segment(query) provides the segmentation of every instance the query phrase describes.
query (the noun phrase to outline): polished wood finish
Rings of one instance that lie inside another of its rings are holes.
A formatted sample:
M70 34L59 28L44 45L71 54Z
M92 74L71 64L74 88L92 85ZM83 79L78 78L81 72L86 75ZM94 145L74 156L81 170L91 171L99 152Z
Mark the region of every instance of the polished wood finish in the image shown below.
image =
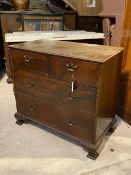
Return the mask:
M95 65L95 63L103 63L110 59L113 56L120 53L123 49L123 48L118 47L104 46L88 44L81 43L77 43L61 41L47 40L48 41L43 40L39 40L37 41L29 42L13 45L12 44L12 48L18 49L21 50L36 52L46 54L59 56L66 57L71 59L74 58L76 60L88 61L89 62L93 61ZM105 51L106 49L106 53ZM95 55L94 53L95 51Z
M53 102L52 102L45 100L38 99L34 97L26 95L22 94L24 93L16 92L17 107L18 113L22 114L27 117L36 121L38 121L42 123L44 123L61 131L68 134L72 135L72 136L77 138L84 142L87 142L89 139L89 143L93 143L92 136L93 138L93 120L94 116L90 114L85 112L81 112L79 109L73 108L70 106L62 105L64 104L59 105ZM88 127L87 124L87 123L89 123ZM26 98L26 102L25 100Z
M37 53L35 53L28 51L21 51L21 52L18 50L14 50L13 54L12 52L13 63L14 67L18 67L23 68L28 70L32 70L33 69L34 71L41 72L45 74L48 74L48 57L46 55L44 56L41 54L40 53L38 57ZM20 59L17 59L18 58Z
M17 124L21 124L22 121L29 119L41 124L49 127L77 141L85 147L89 151L88 157L95 159L98 154L98 148L100 147L103 137L113 125L115 120L114 119L116 111L118 95L118 86L122 61L122 54L123 50L122 48L76 43L60 41L44 41L40 40L40 41L29 42L10 46L10 56L13 70L14 88L15 96L16 98L17 112L15 116L17 120ZM29 62L25 60L25 53L28 58L33 58Z
M66 58L61 59L61 57L50 56L49 63L50 68L50 72L49 73L51 77L58 78L65 81L70 81L71 79L71 70L75 69L74 76L77 80L79 83L84 84L96 84L97 82L97 77L98 65L96 64L92 65L91 63L83 62L81 62L77 60L73 60ZM67 71L68 70L70 71Z
M51 99L54 101L68 105L71 107L79 108L79 106L82 110L87 111L94 114L96 102L96 88L79 84L78 85L76 81L76 89L74 93L71 92L71 83L69 82L62 81L58 79L56 79L46 76L41 75L38 73L33 74L32 72L22 71L23 70L14 69L15 89L19 90L20 89L28 94L32 95L36 95L37 97ZM24 85L21 87L22 83Z

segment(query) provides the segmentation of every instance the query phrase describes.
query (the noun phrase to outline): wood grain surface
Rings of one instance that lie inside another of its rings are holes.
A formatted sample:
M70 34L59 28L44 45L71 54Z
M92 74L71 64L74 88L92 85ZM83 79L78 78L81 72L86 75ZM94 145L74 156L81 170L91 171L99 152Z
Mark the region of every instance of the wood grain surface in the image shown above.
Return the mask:
M41 40L37 40L39 41L28 42L14 45L10 46L10 47L18 49L31 51L43 53L49 54L62 56L66 57L79 59L81 60L92 61L100 63L103 63L115 55L119 53L124 49L120 47L117 47L105 46L86 44L82 43L78 43L63 41L57 41Z
M95 160L98 154L98 149L105 135L113 124L116 111L116 105L118 101L118 90L120 77L120 73L122 61L122 48L111 47L95 45L83 44L70 42L39 40L41 41L29 42L12 46L9 49L12 62L14 85L17 108L17 112L15 115L18 124L22 120L29 119L58 131L58 132L76 140L89 150L88 158L89 157Z

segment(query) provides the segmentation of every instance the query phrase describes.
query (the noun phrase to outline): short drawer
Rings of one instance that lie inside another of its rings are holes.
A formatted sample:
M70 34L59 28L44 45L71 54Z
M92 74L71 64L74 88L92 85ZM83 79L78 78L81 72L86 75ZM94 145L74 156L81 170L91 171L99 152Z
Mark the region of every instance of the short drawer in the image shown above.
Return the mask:
M13 66L16 67L28 70L31 70L43 73L44 74L48 74L48 57L46 55L39 53L31 52L22 50L14 49L12 51L12 56Z
M96 85L98 77L98 64L93 63L84 61L77 60L66 58L61 57L57 56L49 56L49 75L53 77L56 77L62 80L69 81L71 81L72 77L72 73L74 77L73 78L81 84L89 84Z
M87 140L89 144L91 141L92 143L93 133L93 126L94 116L87 113L82 112L77 109L73 109L70 107L65 106L67 105L58 105L54 103L45 100L41 100L37 98L20 93L16 92L16 96L17 108L18 112L26 117L31 119L48 125L56 129L72 136L80 139L86 142Z
M90 113L95 113L96 105L96 88L90 88L90 87L77 84L74 86L76 86L74 92L71 91L71 82L69 83L59 80L51 78L47 76L42 75L35 73L35 74L31 72L15 69L14 70L14 79L15 87L16 89L30 94L41 98L47 98L54 101L68 105L73 108L78 108L81 110L86 111Z

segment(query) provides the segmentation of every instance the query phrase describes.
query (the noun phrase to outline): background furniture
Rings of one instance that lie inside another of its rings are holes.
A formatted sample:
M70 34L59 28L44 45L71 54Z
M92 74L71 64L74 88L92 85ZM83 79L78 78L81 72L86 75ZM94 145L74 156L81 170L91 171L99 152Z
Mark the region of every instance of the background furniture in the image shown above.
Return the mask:
M122 61L122 48L111 47L95 45L89 45L81 43L64 42L64 41L37 40L32 42L24 43L10 46L10 55L13 71L14 89L17 107L17 112L15 115L18 124L27 119L30 119L43 125L45 125L81 143L89 152L88 157L95 159L98 154L98 149L102 141L103 137L113 125L115 120L114 121L118 99L118 88L120 77L120 73Z
M77 16L76 26L77 30L84 30L88 32L94 32L103 33L102 22L102 18L98 16Z
M63 14L59 14L48 12L49 13L42 11L2 11L0 12L1 16L1 25L3 36L4 46L6 62L6 67L8 78L7 82L9 83L12 82L12 75L11 71L10 62L8 55L8 45L9 44L5 43L4 36L6 33L10 33L18 31L26 31L45 30L62 30L66 29L71 30L75 30L76 24L76 16L74 12L70 12Z
M118 114L127 122L131 125L131 4L130 0L127 0L124 17L123 28L121 42L121 46L125 48L124 58L122 70L121 81L121 86L120 95L119 110Z
M66 3L72 8L77 11L79 16L98 16L102 9L102 5L101 0L76 0L72 1L68 0L62 0Z
M20 32L6 33L5 36L5 42L9 43L13 43L11 44L18 42L18 43L22 42L38 40L42 39L55 40L61 40L72 41L85 42L90 42L90 40L95 43L100 43L101 40L102 42L104 38L104 34L103 33L89 32L84 31L80 30L76 30L74 31L45 31L25 32ZM103 45L103 42L102 43Z
M22 30L25 31L45 31L60 30L64 30L64 16L62 14L52 15L48 15L44 14L46 15L22 15Z
M102 23L103 18L99 16L99 14L102 10L102 5L101 0L81 0L83 1L79 0L74 1L66 0L62 0L65 2L75 11L78 13L76 25L77 30L84 30L90 32L97 32L101 33L103 32Z
M121 37L122 37L123 19L126 7L126 0L100 0L102 1L102 5L103 9L102 10L100 14L99 12L99 17L100 15L103 19L103 31L105 34L105 41L104 43L105 45L120 46Z
M119 96L119 106L118 113L124 120L130 124L131 124L131 38L130 40L131 32L131 4L130 0L102 0L103 7L103 11L100 14L100 16L104 17L103 22L103 31L105 34L105 39L104 44L109 45L117 46L121 46L125 49L122 69L121 76L121 86Z

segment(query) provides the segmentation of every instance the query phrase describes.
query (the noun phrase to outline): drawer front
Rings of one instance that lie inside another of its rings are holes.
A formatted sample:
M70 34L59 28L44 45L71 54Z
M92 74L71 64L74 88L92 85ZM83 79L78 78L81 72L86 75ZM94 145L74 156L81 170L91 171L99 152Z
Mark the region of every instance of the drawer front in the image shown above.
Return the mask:
M12 50L12 54L13 66L16 67L24 69L31 70L39 72L46 74L48 74L48 56L47 56L43 54L32 52L20 50L14 49L16 50Z
M50 78L48 76L44 76L36 73L35 74L27 71L17 70L19 69L14 69L14 76L15 88L19 90L30 94L35 96L40 97L51 99L64 104L69 105L74 108L78 108L81 110L86 111L90 113L95 113L96 103L96 89L94 88L90 88L86 86L80 85L76 85L74 92L71 91L71 83L67 83L63 81Z
M65 133L69 134L86 142L91 143L93 138L93 124L94 116L83 112L81 112L77 109L74 109L74 110L70 107L65 106L67 105L58 105L54 103L45 100L41 100L37 98L20 93L16 92L17 109L19 113L29 118L42 123L47 124Z
M97 79L98 64L97 66L97 64L84 61L76 60L65 58L60 57L56 56L49 56L49 75L60 79L63 80L67 81L71 81L73 74L73 78L81 84L87 84L96 85L98 77Z

